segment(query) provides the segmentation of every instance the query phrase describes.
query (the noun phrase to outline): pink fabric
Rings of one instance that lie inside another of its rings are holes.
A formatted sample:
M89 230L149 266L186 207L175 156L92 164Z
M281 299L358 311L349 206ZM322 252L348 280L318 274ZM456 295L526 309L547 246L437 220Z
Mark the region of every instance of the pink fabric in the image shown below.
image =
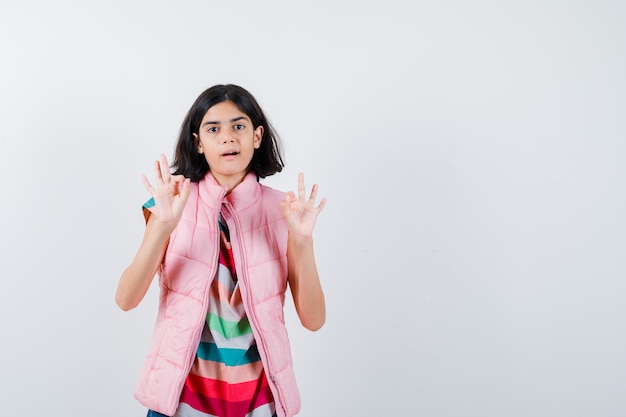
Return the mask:
M276 412L279 417L293 417L300 409L300 399L293 370L290 346L283 314L284 296L287 286L287 249L288 229L279 206L285 194L258 183L255 174L251 173L225 198L226 189L218 184L210 173L198 183L192 183L192 190L181 220L171 236L168 248L159 273L160 301L152 342L135 391L135 398L146 407L167 415L175 414L185 379L192 364L208 308L210 283L214 276L218 265L219 239L218 214L223 204L222 214L228 225L242 297L264 367L276 404Z

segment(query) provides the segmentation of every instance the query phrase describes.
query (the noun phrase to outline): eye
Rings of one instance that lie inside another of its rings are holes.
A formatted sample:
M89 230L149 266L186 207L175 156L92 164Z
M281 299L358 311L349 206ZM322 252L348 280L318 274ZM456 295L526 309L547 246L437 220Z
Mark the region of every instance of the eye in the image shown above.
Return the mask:
M246 127L242 124L236 124L234 127L235 130L241 130L245 128Z
M207 132L212 133L213 133L217 132L218 128L214 126L207 128Z

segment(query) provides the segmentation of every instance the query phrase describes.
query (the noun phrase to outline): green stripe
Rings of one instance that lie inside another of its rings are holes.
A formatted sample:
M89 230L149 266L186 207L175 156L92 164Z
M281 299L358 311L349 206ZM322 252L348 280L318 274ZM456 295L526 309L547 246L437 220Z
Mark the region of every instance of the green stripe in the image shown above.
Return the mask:
M207 323L210 329L216 331L224 338L229 339L251 333L251 328L247 317L242 318L239 322L229 321L225 320L214 313L209 313L207 317Z

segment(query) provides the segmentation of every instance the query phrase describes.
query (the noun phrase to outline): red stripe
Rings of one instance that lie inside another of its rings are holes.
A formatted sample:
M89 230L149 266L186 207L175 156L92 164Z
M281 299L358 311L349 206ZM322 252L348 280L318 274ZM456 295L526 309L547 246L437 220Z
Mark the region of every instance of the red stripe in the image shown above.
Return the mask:
M233 384L226 390L220 393L228 384L219 381L211 380L205 380L201 386L194 387L203 391L195 392L189 384L190 374L181 395L181 402L185 403L195 409L204 413L216 415L243 416L258 407L272 402L273 398L268 384L265 378L263 378L263 384L257 388L257 381L252 381L251 383ZM249 386L253 386L254 390L250 392ZM248 396L244 397L242 392L247 392ZM229 400L223 397L231 397ZM240 387L245 384L247 387Z
M189 374L184 386L196 393L202 394L208 397L217 398L230 402L238 402L248 400L254 397L255 393L260 390L268 390L268 383L264 373L260 376L260 380L256 380L232 384L227 382L209 378L204 378L198 375Z
M235 275L235 264L231 246L223 232L221 232L222 242L221 240L219 259L219 263L227 267L233 276Z
M234 258L231 250L226 249L222 247L219 254L219 263L227 267L230 272L233 273L235 269L234 266Z

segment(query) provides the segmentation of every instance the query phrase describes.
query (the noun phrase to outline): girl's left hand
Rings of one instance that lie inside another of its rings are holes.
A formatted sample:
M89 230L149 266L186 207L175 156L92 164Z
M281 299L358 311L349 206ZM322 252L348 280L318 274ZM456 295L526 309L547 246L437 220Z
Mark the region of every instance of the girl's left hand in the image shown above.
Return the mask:
M318 188L317 184L313 185L309 198L305 199L304 175L301 172L298 177L298 193L297 197L293 192L289 192L281 204L282 211L288 225L290 233L292 233L292 237L298 237L306 239L311 239L317 216L322 210L326 203L326 198L322 199L317 207L315 205Z

